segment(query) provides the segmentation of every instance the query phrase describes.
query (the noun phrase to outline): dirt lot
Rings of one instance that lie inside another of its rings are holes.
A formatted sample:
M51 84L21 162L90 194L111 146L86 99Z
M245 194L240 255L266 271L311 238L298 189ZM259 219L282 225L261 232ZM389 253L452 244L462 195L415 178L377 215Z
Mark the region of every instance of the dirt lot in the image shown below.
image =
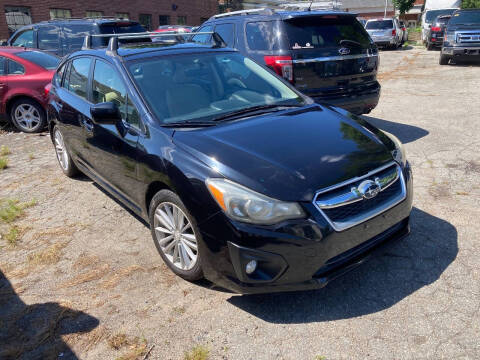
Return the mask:
M256 296L239 296L184 281L171 274L156 253L148 228L86 178L72 180L64 177L57 165L52 145L47 136L6 132L0 133L0 144L9 147L9 167L0 171L0 205L10 210L0 214L0 358L37 358L82 359L182 359L194 349L200 360L202 350L209 351L210 359L401 359L480 358L480 129L480 66L463 65L439 67L438 52L428 52L418 47L404 50L382 52L380 81L383 87L380 105L367 118L377 126L397 135L406 145L407 154L413 166L415 190L411 235L386 253L320 291Z

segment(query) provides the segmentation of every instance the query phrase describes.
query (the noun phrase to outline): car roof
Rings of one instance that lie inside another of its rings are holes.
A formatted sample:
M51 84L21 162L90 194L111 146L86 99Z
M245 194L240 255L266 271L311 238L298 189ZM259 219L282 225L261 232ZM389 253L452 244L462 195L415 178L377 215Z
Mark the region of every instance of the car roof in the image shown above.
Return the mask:
M285 20L300 17L318 16L327 15L352 16L356 16L356 14L338 10L328 10L296 11L278 10L271 13L262 13L262 12L247 14L234 14L236 15L217 17L219 18L212 17L204 23L224 21L249 21L253 19L257 20L270 19L274 19Z
M3 46L1 47L0 48L0 52L8 53L11 54L15 54L20 52L29 51L29 50L32 51L37 49L30 49L22 47L7 46Z
M189 43L170 45L164 45L153 43L141 43L143 44L134 43L132 44L125 44L118 48L117 52L119 57L128 61L155 56L163 56L181 54L215 52L236 52L238 51L230 48L213 48L212 46ZM72 53L67 57L70 58L82 55L88 55L97 56L105 58L111 58L115 57L109 54L107 48L98 48L96 49L82 50Z
M119 22L136 24L139 22L126 19L114 18L83 18L73 19L57 19L42 21L32 25L49 25L57 23L62 23L83 24L114 24Z

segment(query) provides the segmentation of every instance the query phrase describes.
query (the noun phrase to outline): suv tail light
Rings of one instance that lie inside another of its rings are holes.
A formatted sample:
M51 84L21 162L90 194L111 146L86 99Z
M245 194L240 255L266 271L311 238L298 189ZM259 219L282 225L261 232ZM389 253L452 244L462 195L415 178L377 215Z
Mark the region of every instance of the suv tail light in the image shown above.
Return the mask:
M47 84L44 88L44 93L45 97L48 97L49 93L51 89L52 85L50 82L49 84Z
M396 29L393 29L392 32L392 36L396 36Z
M272 68L276 73L284 78L289 81L293 83L293 62L291 56L265 56L264 58L266 65Z
M432 26L431 31L436 32L440 32L441 31L441 27L433 27Z

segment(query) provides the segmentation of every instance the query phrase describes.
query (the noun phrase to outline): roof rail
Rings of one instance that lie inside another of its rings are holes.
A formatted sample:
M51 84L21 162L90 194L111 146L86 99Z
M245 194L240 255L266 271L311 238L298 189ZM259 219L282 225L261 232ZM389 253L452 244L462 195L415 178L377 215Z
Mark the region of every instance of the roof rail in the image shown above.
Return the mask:
M124 20L132 21L132 20L115 16L103 16L95 17L97 16L93 16L91 17L71 17L67 18L55 17L46 21L56 21L75 20L104 20L102 19L109 20L121 20L126 21Z
M309 2L311 1L305 2L287 2L279 4L278 6L286 10L304 10L308 11L315 10L342 10L341 7L342 3L337 0L325 0L315 1Z
M92 37L110 38L107 48L107 54L113 56L118 56L119 39L132 39L153 38L170 37L173 35L178 39L172 43L183 42L187 41L183 38L199 35L212 35L213 44L212 48L219 48L226 47L227 45L219 34L215 32L205 32L189 33L177 32L171 31L173 32L164 32L160 33L156 32L131 33L119 34L104 34L86 35L83 44L82 50L92 49Z
M218 14L211 17L215 19L232 16L241 15L260 14L271 15L275 12L271 9L267 8L257 8L259 9L254 9L242 10L224 13L222 14Z

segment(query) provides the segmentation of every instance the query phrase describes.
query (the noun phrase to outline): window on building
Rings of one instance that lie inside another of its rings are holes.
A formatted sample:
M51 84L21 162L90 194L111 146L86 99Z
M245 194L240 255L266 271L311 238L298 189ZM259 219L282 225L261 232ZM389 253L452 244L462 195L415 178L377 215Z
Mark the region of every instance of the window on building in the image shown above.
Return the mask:
M34 30L31 29L24 31L17 35L15 39L14 38L11 44L12 46L29 47L33 47L33 31Z
M118 12L117 11L116 16L117 18L124 19L129 19L129 15L128 13Z
M89 18L98 18L103 17L103 11L88 10L87 12L86 10L86 17Z
M90 70L91 58L82 57L84 58L79 58L72 61L70 70L68 86L68 90L85 99L87 99L87 93L88 75Z
M177 24L180 25L186 25L187 23L187 17L185 16L177 16Z
M159 24L160 26L165 25L169 25L170 23L170 16L168 15L159 15Z
M5 6L5 11L6 21L8 28L10 34L11 34L23 26L27 25L32 23L32 19L30 9L29 7L25 7Z
M152 29L152 15L150 14L139 14L139 21L142 26L148 31L151 31Z
M8 75L21 75L25 74L25 69L23 65L15 61L9 59L7 60L8 66Z
M50 9L50 18L53 19L60 19L71 18L71 10L67 9Z
M56 50L60 48L59 33L59 28L55 26L39 26L37 31L38 41L38 48L42 50Z

